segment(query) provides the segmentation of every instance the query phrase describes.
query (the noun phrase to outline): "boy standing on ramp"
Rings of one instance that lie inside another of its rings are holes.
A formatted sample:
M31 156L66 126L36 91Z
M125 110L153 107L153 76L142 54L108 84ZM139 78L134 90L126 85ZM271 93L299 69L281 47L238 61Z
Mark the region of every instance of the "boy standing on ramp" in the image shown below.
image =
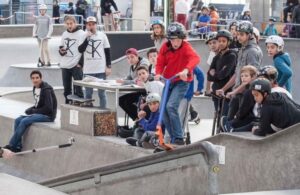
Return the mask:
M178 111L179 105L184 96L188 90L189 84L193 79L193 71L196 65L200 63L200 58L190 44L184 40L186 37L186 31L183 25L179 23L175 22L170 24L167 31L168 42L164 43L161 48L159 54L156 67L156 74L155 79L159 80L161 76L162 76L168 79L178 74L178 78L174 79L169 89L163 89L165 90L169 90L167 101L166 110L163 116L163 120L164 124L168 131L171 138L171 143L178 145L184 145L182 125L180 119Z
M50 39L53 31L53 27L52 20L48 15L46 15L47 10L47 6L45 4L41 4L40 6L39 4L39 11L40 15L36 17L36 21L33 28L33 37L37 38L39 46L39 50L40 52L37 67L43 66L51 66L50 59L50 57L48 47L48 39ZM46 55L46 60L45 58Z

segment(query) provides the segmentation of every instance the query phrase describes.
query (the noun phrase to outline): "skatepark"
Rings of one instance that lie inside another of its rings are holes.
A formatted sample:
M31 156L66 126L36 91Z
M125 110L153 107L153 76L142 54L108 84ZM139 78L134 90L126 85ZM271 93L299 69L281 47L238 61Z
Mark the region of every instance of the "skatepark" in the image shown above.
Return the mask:
M32 85L30 74L33 70L39 70L43 75L43 80L53 86L57 101L57 115L54 122L35 123L28 127L23 137L22 153L17 153L10 159L0 158L0 195L61 195L65 194L76 195L132 195L139 194L194 195L239 194L244 195L300 195L300 124L296 124L266 137L257 136L250 132L211 134L214 123L214 108L212 98L202 95L193 97L191 101L200 118L200 123L188 122L185 128L189 130L192 144L176 147L172 150L155 153L150 149L130 146L118 133L118 125L135 125L132 120L127 121L127 116L119 105L119 97L129 92L138 91L138 87L134 85L119 87L107 85L107 109L100 109L97 93L93 95L94 107L86 107L79 105L65 104L62 70L59 63L61 59L58 51L61 43L61 35L65 30L64 24L56 24L49 44L52 66L37 67L37 63L40 53L37 41L32 35L33 24L0 25L0 142L0 146L6 146L13 134L15 122L18 117L25 114L24 111L34 104ZM148 50L154 46L150 31L145 31L149 18L144 12L150 8L140 1L135 1L132 18L140 18L136 21L132 20L132 31L106 32L111 48L112 73L107 79L111 82L127 76L130 67L125 52L128 48L137 48L139 56L146 57ZM284 51L289 53L292 63L293 76L292 95L295 102L300 103L300 92L298 88L300 67L298 66L300 49L300 39L285 38ZM206 75L209 69L207 63L209 52L205 40L198 37L189 37L188 40L201 59L199 66ZM267 21L270 3L260 2L250 4L254 20ZM263 52L262 66L273 64L273 60L267 55L265 42L267 37L261 37L259 44ZM84 87L91 86L97 81L83 84ZM278 3L271 8L278 11ZM165 7L170 1L162 1ZM97 27L102 30L103 25ZM82 81L74 81L78 84Z
M211 99L204 97L195 97L193 102L200 115L201 120L200 125L190 124L191 129L192 145L167 153L152 154L152 151L128 146L124 140L113 136L95 137L82 132L62 128L61 122L66 120L59 114L55 123L36 124L31 126L25 138L24 149L47 146L65 143L69 137L74 137L76 141L73 146L69 148L19 156L9 160L0 160L0 167L1 172L25 179L54 189L69 194L117 194L121 193L148 194L156 193L187 194L202 194L233 193L255 191L288 190L290 194L298 193L292 189L300 189L299 170L299 149L298 145L299 131L298 125L266 138L262 138L247 134L220 134L210 138L213 112ZM31 87L27 77L30 71L37 68L33 62L37 57L35 41L30 38L11 38L0 40L0 45L3 56L0 61L1 69L1 96L0 100L1 134L0 142L3 146L9 138L12 132L13 121L31 104ZM59 105L63 104L61 75L59 67L53 66L49 68L40 68L44 75L44 79L55 87ZM124 77L129 69L123 56L114 59L112 79ZM290 54L293 60L297 62L299 40L286 40L286 49ZM208 55L203 40L191 40L192 45L202 57L202 62L206 61ZM57 59L55 53L60 37L55 37L49 42L54 63ZM220 145L226 148L223 154L224 164L219 164L215 145ZM114 93L108 93L109 107L113 107ZM294 88L293 95L297 102L300 98L298 91ZM79 118L79 123L88 123L89 118ZM148 45L144 48L140 48L141 55L145 55ZM120 110L119 120L124 121L124 115ZM293 78L293 84L299 80L297 73ZM200 66L205 72L208 68L201 62ZM271 63L265 54L264 64ZM292 67L298 72L297 63ZM149 33L145 33L140 36L149 37ZM264 49L264 39L260 44ZM6 174L0 177L7 178ZM27 57L18 58L22 55ZM11 83L16 87L11 87ZM130 186L135 186L133 190Z

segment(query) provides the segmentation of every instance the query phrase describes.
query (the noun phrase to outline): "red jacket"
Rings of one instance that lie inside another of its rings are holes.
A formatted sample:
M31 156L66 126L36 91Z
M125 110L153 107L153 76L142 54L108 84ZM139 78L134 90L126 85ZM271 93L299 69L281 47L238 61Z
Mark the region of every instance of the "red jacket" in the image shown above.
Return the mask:
M193 79L193 70L200 62L200 58L196 52L188 42L184 41L183 41L182 45L179 49L175 50L172 51L171 46L169 47L170 42L169 44L168 42L164 43L160 50L157 61L156 70L156 74L158 75L162 75L167 79L177 74L185 69L189 69L189 75L188 82L191 82Z

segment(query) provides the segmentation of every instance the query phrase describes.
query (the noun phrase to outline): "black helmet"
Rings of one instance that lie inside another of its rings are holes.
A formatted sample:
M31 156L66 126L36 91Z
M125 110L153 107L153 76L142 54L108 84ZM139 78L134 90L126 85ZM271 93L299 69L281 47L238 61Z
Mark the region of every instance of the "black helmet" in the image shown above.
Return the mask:
M253 32L253 24L249 21L242 21L238 24L237 31L240 32L244 32L250 34L254 33Z
M251 83L250 88L252 90L254 90L258 91L263 94L264 93L270 94L271 92L271 84L269 80L262 78L260 78L255 80Z
M173 23L171 23L168 27L167 31L167 35L168 39L175 39L173 38L185 39L186 37L186 32L185 28L181 23L175 22Z
M231 33L227 30L219 30L217 33L216 39L218 39L220 37L224 37L228 39L228 41L233 41L233 37Z
M216 40L217 34L217 32L211 32L206 36L206 39L205 43L208 44L208 42L212 40Z
M274 66L268 65L266 66L261 67L259 72L259 76L261 76L271 81L276 81L278 77L278 73L277 69Z

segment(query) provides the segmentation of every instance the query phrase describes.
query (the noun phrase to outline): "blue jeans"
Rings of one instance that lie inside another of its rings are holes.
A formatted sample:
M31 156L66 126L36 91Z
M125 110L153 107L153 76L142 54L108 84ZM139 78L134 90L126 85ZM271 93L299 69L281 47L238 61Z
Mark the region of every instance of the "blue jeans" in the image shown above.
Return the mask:
M168 98L167 99L166 110L164 113L163 122L171 138L171 142L174 142L175 139L183 139L184 135L182 128L180 117L178 111L179 105L180 103L187 91L189 86L189 83L183 81L179 81L171 84L169 89L163 89L165 90L169 90Z
M98 89L98 93L100 105L100 108L105 109L107 106L107 102L106 91L104 90ZM88 99L92 99L93 92L93 88L85 88L85 98ZM91 76L101 79L106 80L106 74L104 73L99 73L95 74L85 74L85 76Z
M9 143L10 146L15 149L22 149L22 137L26 131L26 130L31 124L39 122L52 122L52 121L48 116L40 114L32 114L34 115L26 116L22 116L18 117L15 121L14 128L14 134L11 139Z

